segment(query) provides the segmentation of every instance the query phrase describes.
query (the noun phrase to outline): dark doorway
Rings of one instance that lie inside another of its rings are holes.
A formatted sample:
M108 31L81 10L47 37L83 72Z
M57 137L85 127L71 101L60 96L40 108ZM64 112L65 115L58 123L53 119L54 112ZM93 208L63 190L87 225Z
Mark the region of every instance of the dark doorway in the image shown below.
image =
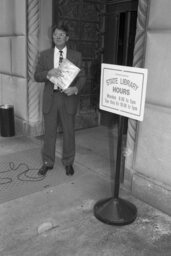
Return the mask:
M103 62L106 63L119 65L132 66L133 62L134 44L136 29L137 14L138 0L107 0L106 3L105 22L104 45L104 49ZM114 114L109 113L105 111L101 111L101 124L111 127L118 122L118 116ZM124 133L128 132L127 131L127 118L124 119Z
M83 56L83 62L86 72L87 78L87 82L85 87L81 94L79 108L76 121L76 128L86 128L101 125L112 126L118 119L117 115L116 115L99 110L99 98L101 62L107 63L132 66L133 59L134 43L136 28L137 10L138 0L63 0L65 1L57 0L53 0L53 24L61 20L65 21L69 25L70 31L70 47L81 51ZM125 117L125 134L127 129L127 120Z
M105 5L100 3L103 1L70 0L53 0L53 25L59 21L64 21L69 26L70 34L69 46L74 49L76 49L82 53L83 57L83 63L86 73L87 80L86 85L83 90L80 96L79 108L77 113L76 120L76 129L81 128L86 128L100 125L99 124L99 99L100 77L100 66L102 61L103 35L102 31L104 30L103 25L104 18L103 16Z
M136 29L137 14L138 0L109 0L106 1L105 22L104 45L104 49L103 62L106 63L120 65L128 66L132 66L133 64L134 43L135 39ZM109 129L109 135L111 158L111 162L114 163L113 167L115 171L116 153L114 147L114 143L116 143L115 136L115 131L118 131L119 116L105 111L101 111L101 124L107 126ZM123 117L123 129L122 150L124 151L126 147L127 128L128 124L128 118ZM120 179L121 183L124 179L125 157L122 151L121 162L121 168ZM114 157L113 162L112 157Z

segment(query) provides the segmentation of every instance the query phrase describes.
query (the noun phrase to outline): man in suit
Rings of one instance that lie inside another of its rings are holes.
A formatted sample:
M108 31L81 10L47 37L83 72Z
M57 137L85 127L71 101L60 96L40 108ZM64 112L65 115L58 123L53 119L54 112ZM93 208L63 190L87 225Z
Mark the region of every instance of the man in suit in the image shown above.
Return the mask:
M74 175L74 170L73 166L75 154L75 134L74 129L75 117L77 110L78 101L79 97L79 93L85 84L85 74L82 68L82 56L80 52L71 49L67 47L67 43L69 39L68 28L66 25L61 23L53 27L52 33L54 48L46 50L40 53L38 60L34 77L37 82L43 82L45 83L43 95L43 112L45 132L44 137L44 143L42 151L42 156L43 164L37 173L40 175L46 175L47 171L53 168L55 160L55 152L56 144L57 128L60 119L63 131L63 150L62 161L66 171L66 175ZM77 76L68 88L62 91L57 88L49 79L53 76L57 77L61 75L59 68L60 62L66 58L74 64L81 69L81 70Z

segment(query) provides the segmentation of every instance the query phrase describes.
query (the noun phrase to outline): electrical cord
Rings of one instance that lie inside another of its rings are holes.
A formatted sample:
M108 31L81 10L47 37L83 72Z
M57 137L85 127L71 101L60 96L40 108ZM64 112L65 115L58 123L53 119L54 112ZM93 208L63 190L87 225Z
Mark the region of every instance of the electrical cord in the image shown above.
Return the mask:
M17 165L16 166L14 162L10 162L8 163L9 165L8 170L5 171L1 171L0 174L14 172L12 171L18 172L18 171L21 167L22 171L16 176L18 180L26 182L35 182L43 180L45 177L46 176L41 176L37 175L38 171L38 169L36 168L31 168L25 163L20 163ZM12 183L13 179L10 177L4 177L6 178L1 178L0 177L0 185L9 184L7 183ZM36 171L36 176L32 176L31 173L35 173ZM1 182L1 181L5 181L3 182Z

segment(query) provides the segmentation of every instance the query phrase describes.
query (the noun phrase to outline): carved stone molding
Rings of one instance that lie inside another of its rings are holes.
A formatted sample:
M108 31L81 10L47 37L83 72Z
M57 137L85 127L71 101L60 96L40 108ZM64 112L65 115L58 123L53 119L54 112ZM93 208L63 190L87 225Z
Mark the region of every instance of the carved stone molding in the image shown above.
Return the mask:
M144 66L144 61L146 42L146 23L147 25L148 16L149 0L139 0L138 10L137 25L136 35L135 40L134 55L133 66L143 68ZM134 164L134 156L136 152L136 138L138 130L138 122L132 119L129 119L128 123L127 144L127 151L126 166L128 169L132 169Z
M38 42L39 30L40 16L39 12L40 8L40 1L38 0L28 0L27 3L27 32L28 30L27 39L27 66L28 74L27 72L28 78L28 116L29 122L34 122L38 120L39 116L39 87L35 81L33 79L35 68L36 57L38 53Z

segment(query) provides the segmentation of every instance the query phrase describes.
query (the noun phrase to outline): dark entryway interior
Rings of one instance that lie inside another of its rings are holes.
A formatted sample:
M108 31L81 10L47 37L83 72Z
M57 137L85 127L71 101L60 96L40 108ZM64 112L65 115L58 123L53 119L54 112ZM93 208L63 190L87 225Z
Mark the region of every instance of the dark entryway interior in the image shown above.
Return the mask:
M137 14L138 2L137 0L108 0L105 5L106 9L105 14L105 24L104 43L104 47L103 62L106 63L119 65L132 66L133 64L134 43L135 39L136 29ZM110 113L105 111L101 111L101 123L107 126L112 127L118 123L118 115ZM127 123L128 119L124 117L124 132L126 135L127 129Z
M133 60L134 42L136 30L137 10L138 0L68 0L63 1L57 0L53 0L53 24L54 24L62 20L68 24L70 31L70 39L69 43L71 48L81 51L83 56L83 64L85 68L87 77L87 82L85 87L81 94L79 107L76 122L76 128L86 128L101 125L111 126L118 121L118 116L104 111L99 110L100 72L102 62L106 63L132 66ZM126 133L127 127L127 120L125 117L125 126L124 130Z

